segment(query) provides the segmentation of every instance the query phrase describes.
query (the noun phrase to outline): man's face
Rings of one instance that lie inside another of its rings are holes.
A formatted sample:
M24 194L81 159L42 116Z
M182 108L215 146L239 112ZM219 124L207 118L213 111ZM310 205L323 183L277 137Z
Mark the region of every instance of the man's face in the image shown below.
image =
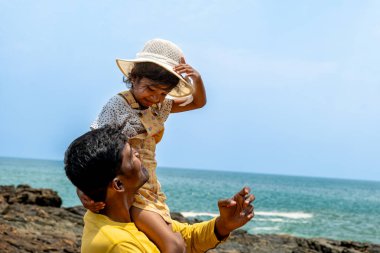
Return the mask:
M143 185L147 182L149 178L149 174L147 169L142 165L138 152L134 149L133 149L127 142L123 149L122 155L121 174L121 178L123 181L125 188L132 191L136 191Z

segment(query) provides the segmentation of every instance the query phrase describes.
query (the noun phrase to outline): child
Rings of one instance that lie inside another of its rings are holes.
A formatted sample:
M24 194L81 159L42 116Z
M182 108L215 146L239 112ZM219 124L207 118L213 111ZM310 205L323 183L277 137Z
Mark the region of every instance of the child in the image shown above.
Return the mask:
M186 63L181 49L170 41L159 39L154 39L147 42L142 50L134 60L116 60L118 66L125 76L125 81L131 85L130 89L112 97L104 107L99 116L90 127L94 129L107 125L123 125L123 131L130 139L129 144L138 150L144 166L148 169L150 178L135 197L135 201L131 210L132 217L137 227L147 235L158 247L163 252L184 252L183 241L179 235L172 232L170 225L171 221L169 210L165 202L166 198L156 177L156 167L155 152L156 144L161 140L164 130L164 123L170 113L182 112L203 107L206 103L206 95L201 76L196 70ZM93 211L100 211L104 207L104 203L95 203L82 193L78 192L84 206ZM163 231L162 227L164 223L168 224ZM174 99L168 99L166 95L170 95Z

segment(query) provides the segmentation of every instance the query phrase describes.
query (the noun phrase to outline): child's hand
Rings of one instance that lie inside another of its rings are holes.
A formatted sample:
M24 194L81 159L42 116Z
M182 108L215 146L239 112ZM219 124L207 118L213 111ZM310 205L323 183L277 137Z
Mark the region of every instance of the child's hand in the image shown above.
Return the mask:
M89 197L88 196L78 189L77 190L77 194L83 205L86 209L88 209L93 212L97 213L105 207L105 203L101 202L95 202Z
M203 107L206 103L206 94L205 90L201 76L198 71L197 71L192 67L186 63L184 58L182 57L179 64L172 69L177 73L184 76L184 78L191 78L193 87L193 91L192 95L188 100L178 99L174 99L175 103L174 102L171 109L171 113L182 112L197 109Z
M174 67L173 70L179 74L181 75L185 74L185 80L186 78L186 77L190 77L193 81L194 82L199 82L201 81L201 77L198 71L197 71L191 66L187 64L186 63L184 58L182 57L181 56L180 64Z

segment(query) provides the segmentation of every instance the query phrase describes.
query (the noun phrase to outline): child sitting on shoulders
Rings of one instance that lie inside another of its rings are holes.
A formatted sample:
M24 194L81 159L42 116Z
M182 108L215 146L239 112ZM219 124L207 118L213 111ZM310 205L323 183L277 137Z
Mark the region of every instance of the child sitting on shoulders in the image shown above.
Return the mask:
M138 228L142 231L157 245L161 252L185 252L182 238L178 233L174 233L171 228L171 219L169 209L165 202L166 198L165 194L161 191L161 187L156 175L157 163L155 159L155 150L164 133L164 124L170 113L182 112L202 108L206 103L206 95L201 76L197 71L185 62L184 56L180 48L170 41L159 39L154 39L147 42L141 52L137 54L136 58L130 60L116 59L117 65L125 76L125 81L130 85L130 89L122 92L111 98L103 108L96 120L92 123L91 128L96 129L106 125L122 125L124 134L128 136L130 145L138 151L142 162L149 172L149 180L139 191L135 196L135 201L131 210L133 220ZM109 208L102 203L90 199L78 190L79 196L84 206L92 211L101 213L103 208Z

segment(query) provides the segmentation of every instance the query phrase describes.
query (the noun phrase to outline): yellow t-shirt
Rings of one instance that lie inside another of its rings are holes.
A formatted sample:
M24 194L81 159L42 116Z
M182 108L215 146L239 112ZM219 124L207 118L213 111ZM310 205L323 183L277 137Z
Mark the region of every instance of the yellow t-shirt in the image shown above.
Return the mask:
M88 210L84 217L85 226L83 231L81 253L115 253L138 252L144 252L151 253L159 252L159 249L148 239L144 233L138 230L134 223L123 223L112 221L106 216L93 213ZM173 220L172 227L174 232L180 232L186 243L187 247L187 253L204 252L217 246L220 242L216 237L214 232L215 218L211 220L191 225L184 223L180 223Z

